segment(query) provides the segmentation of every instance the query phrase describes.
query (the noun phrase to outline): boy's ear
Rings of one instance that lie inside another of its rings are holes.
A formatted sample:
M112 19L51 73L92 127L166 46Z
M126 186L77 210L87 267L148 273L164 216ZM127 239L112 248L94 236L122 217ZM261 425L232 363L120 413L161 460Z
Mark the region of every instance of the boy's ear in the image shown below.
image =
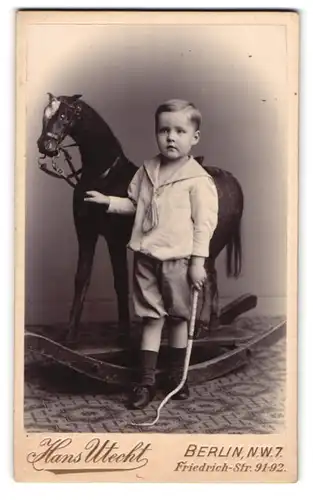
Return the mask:
M195 145L199 142L200 138L200 130L196 130L198 131L195 131L193 141L193 145Z

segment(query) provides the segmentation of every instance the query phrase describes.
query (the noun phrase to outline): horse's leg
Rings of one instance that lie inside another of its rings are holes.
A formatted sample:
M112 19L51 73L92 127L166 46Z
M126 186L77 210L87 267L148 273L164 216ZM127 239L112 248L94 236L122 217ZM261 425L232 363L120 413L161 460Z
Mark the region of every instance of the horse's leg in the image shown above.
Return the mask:
M114 280L114 286L117 297L118 309L118 321L119 331L121 335L121 340L125 339L126 343L129 339L130 329L129 300L129 284L128 269L126 245L119 243L113 242L109 238L107 241L112 267Z
M217 273L215 267L215 261L209 258L206 262L206 267L208 278L207 286L209 295L210 305L210 313L209 328L210 330L216 328L219 324L219 298L217 282Z
M68 340L75 340L78 335L78 328L83 308L85 297L89 286L96 244L98 236L97 234L91 235L89 233L87 238L79 237L79 252L77 268L75 279L75 292L70 314L69 327L67 336Z

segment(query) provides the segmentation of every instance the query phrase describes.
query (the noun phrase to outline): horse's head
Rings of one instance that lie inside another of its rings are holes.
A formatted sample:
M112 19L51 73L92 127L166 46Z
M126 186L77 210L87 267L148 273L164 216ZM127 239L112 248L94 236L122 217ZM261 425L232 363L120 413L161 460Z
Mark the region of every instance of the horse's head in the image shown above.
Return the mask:
M71 96L62 96L56 97L49 93L49 101L44 110L43 117L43 123L42 132L37 142L40 153L52 157L58 155L60 146L62 142L67 135L70 135L77 122L81 118L82 104L78 99L82 96L78 94Z

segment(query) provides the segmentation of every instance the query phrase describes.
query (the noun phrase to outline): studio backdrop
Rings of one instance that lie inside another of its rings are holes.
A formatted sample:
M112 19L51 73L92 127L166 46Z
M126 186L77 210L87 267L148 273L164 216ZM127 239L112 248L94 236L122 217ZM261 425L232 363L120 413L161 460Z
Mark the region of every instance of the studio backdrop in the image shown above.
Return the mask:
M230 171L237 177L243 188L245 203L242 225L243 269L239 279L227 279L224 253L217 260L219 288L222 304L248 292L258 295L258 307L253 313L276 315L285 314L286 287L287 176L286 159L287 121L285 113L287 99L286 48L283 26L259 25L255 26L217 25L68 25L66 40L62 24L49 25L49 29L39 24L32 27L28 37L27 76L27 136L25 277L26 324L46 324L67 321L73 294L78 249L72 214L72 189L64 181L50 178L37 167L38 153L36 142L41 132L43 110L48 101L48 91L58 96L78 94L102 116L119 140L126 155L138 165L158 152L154 137L154 111L159 104L172 97L193 101L203 114L201 140L193 154L204 156L204 163ZM114 320L117 315L112 273L105 241L100 239L97 247L91 282L84 309L83 321ZM76 168L80 166L79 154L71 150ZM259 43L270 38L273 44ZM129 252L130 272L133 255Z

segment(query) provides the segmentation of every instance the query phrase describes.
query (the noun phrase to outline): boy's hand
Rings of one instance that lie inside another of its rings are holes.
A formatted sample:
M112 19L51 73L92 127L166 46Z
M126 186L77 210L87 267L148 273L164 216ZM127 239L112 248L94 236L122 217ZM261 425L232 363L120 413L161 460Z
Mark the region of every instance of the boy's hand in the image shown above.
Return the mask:
M87 191L86 194L85 198L84 196L84 201L93 203L102 204L109 206L110 201L109 197L100 193L96 191Z
M193 286L199 291L200 291L203 285L207 278L207 274L206 271L204 267L204 259L200 258L198 259L193 257L189 268L189 277Z

